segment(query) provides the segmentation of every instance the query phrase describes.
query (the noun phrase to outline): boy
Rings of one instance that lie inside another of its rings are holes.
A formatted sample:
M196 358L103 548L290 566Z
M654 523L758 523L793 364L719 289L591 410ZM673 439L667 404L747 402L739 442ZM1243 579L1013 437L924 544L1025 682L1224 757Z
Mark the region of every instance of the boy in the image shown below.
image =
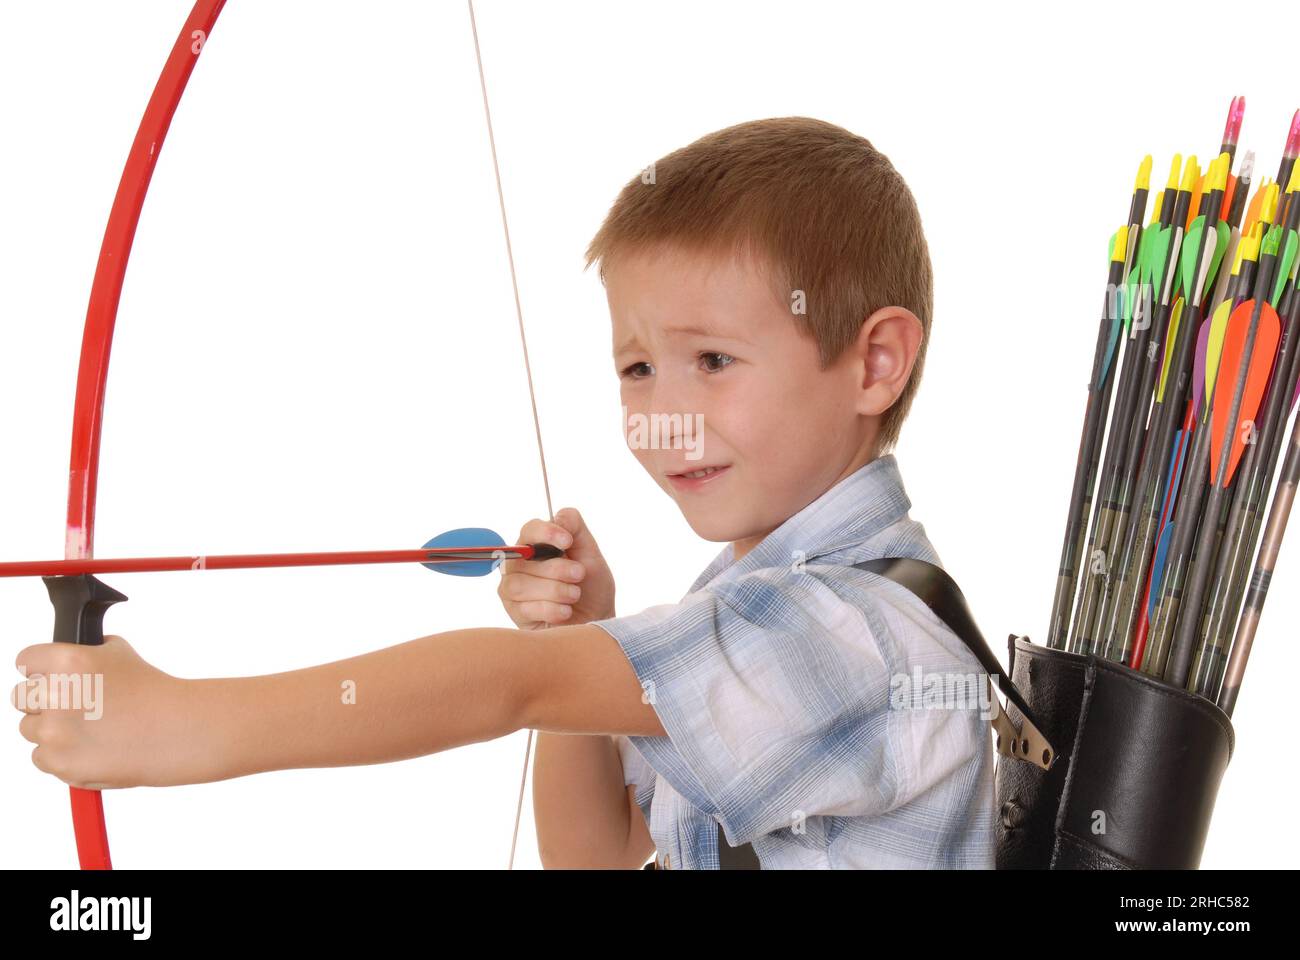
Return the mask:
M445 632L340 662L264 677L181 681L151 667L117 636L98 648L45 643L19 654L28 674L102 673L109 702L96 724L71 711L27 709L20 726L37 766L74 786L97 788L206 782L277 769L382 762L414 757L531 728L539 730L534 794L539 842L546 866L638 867L654 852L660 868L718 867L720 826L729 845L751 844L764 867L992 867L993 857L992 753L985 713L974 709L902 709L893 695L901 677L981 675L973 654L910 592L851 564L891 555L938 561L910 508L891 449L919 382L933 299L929 257L913 197L886 158L860 137L821 121L787 117L732 126L670 154L624 188L588 251L607 287L622 400L630 418L668 417L676 432L661 444L628 440L635 454L702 538L728 544L680 602L616 618L613 577L578 512L525 524L520 542L552 542L568 552L562 559L504 563L499 595L515 624L536 633L490 628ZM356 703L339 703L343 683L356 684Z

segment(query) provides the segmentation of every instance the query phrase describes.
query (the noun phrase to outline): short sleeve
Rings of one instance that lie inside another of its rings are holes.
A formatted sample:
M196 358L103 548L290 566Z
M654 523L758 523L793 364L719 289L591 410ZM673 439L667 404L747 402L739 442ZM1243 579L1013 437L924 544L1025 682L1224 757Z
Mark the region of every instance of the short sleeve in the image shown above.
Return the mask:
M898 712L889 708L895 646L884 637L891 625L871 608L843 599L824 578L811 564L801 570L763 569L691 594L680 603L652 607L636 615L595 622L622 646L668 736L628 738L648 763L694 806L719 819L730 843L744 843L812 816L866 816L886 811L901 796L906 765L891 748Z

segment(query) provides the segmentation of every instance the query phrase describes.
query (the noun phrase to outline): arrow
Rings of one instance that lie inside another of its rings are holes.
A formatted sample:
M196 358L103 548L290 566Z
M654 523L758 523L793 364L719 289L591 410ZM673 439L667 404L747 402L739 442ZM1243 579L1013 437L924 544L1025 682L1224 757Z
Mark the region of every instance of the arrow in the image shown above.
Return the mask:
M1287 456L1270 509L1263 540L1260 545L1233 638L1224 676L1216 700L1219 707L1232 716L1288 521L1300 476L1300 418L1293 427ZM1292 223L1291 211L1297 206L1292 188L1300 150L1300 109L1293 116L1279 169L1278 182L1288 183L1287 223ZM1259 499L1272 483L1272 474L1280 448L1281 430L1286 414L1281 414L1257 485ZM1290 278L1291 308L1284 307L1288 340L1300 335L1296 313L1300 313L1300 297L1295 288L1296 266L1293 260ZM1241 584L1232 583L1232 595L1218 632L1221 637L1228 632L1241 596ZM1253 520L1242 555L1249 556L1250 545L1259 533ZM1300 377L1300 348L1298 348L1288 376ZM1289 406L1292 413L1300 396L1300 383L1296 383ZM1287 379L1269 388L1286 397ZM1203 694L1210 697L1215 682L1212 673Z
M1228 516L1224 541L1210 585L1205 621L1193 666L1189 688L1205 697L1212 697L1221 686L1232 629L1242 604L1251 557L1258 542L1264 500L1274 475L1288 410L1287 399L1300 371L1299 329L1296 323L1295 265L1294 260L1279 307L1283 328L1278 355L1264 402L1265 413L1256 443L1249 444Z
M538 561L564 556L559 548L549 544L508 545L492 531L480 528L464 528L439 535L419 549L258 554L198 555L137 558L104 558L51 561L0 562L0 577L51 576L268 568L400 563L418 562L437 572L460 576L484 576L495 570L500 560L517 559Z
M1168 269L1168 295L1182 294L1177 303L1173 303L1158 383L1143 446L1135 490L1137 507L1125 528L1125 540L1121 551L1113 600L1103 620L1102 649L1107 656L1123 659L1143 610L1137 585L1148 582L1152 550L1158 535L1163 500L1160 481L1169 462L1179 417L1184 409L1192 370L1192 355L1203 312L1203 298L1213 277L1213 270L1222 259L1230 231L1219 229L1229 158L1224 153L1211 164L1204 179L1211 189L1201 200L1198 213L1177 250L1178 269ZM1180 193L1180 211L1191 207L1181 205L1182 192L1191 196L1199 171L1194 157L1190 157L1185 167ZM1145 415L1146 401L1137 407Z
M1233 712L1276 564L1300 479L1300 418L1293 427L1287 456L1270 509L1264 535L1251 577L1244 608L1236 629L1223 683L1215 702L1230 716Z
M1157 210L1151 225L1141 233L1133 266L1125 278L1120 319L1124 329L1123 356L1107 440L1097 483L1098 495L1083 556L1088 558L1087 573L1082 575L1067 650L1084 653L1092 651L1092 633L1098 605L1110 578L1108 552L1118 507L1121 439L1119 434L1129 432L1124 427L1131 419L1138 383L1138 366L1145 358L1145 348L1150 339L1152 299L1147 292L1153 287L1150 259L1155 248L1168 249L1168 222L1161 222L1163 207L1161 194L1157 201ZM1148 155L1141 164L1140 177L1148 178L1152 159ZM1108 365L1115 353L1113 334L1107 357Z
M1190 196L1177 190L1182 158L1175 155L1166 188L1157 198L1155 217L1141 238L1136 269L1131 274L1125 304L1125 319L1131 323L1102 470L1101 494L1085 554L1094 560L1083 586L1068 649L1085 654L1094 648L1097 627L1115 601L1122 577L1115 561L1120 552L1111 547L1123 540L1129 521L1133 491L1152 392L1159 367L1159 351L1167 332L1171 316L1172 264L1176 264L1183 233L1170 225L1184 221ZM1167 206L1164 198L1175 197Z
M1079 561L1084 545L1085 525L1090 514L1101 440L1109 409L1114 381L1111 359L1122 323L1118 292L1122 289L1134 262L1139 234L1149 192L1150 159L1146 157L1140 166L1133 190L1127 222L1111 239L1106 293L1094 351L1093 369L1088 384L1088 395L1055 591L1047 640L1047 646L1064 649L1068 640L1071 608L1079 576Z
M1176 311L1166 343L1162 370L1136 490L1139 496L1138 508L1128 526L1121 556L1121 572L1115 603L1106 621L1106 653L1115 659L1141 662L1147 634L1148 600L1156 586L1163 586L1164 552L1160 552L1159 580L1151 548L1163 542L1167 550L1173 508L1199 402L1197 397L1205 382L1196 363L1197 345L1205 325L1200 320L1206 283L1221 254L1218 247L1224 231L1205 231L1207 217L1214 223L1225 196L1218 188L1222 169L1226 169L1227 155L1221 154L1201 181L1210 183L1211 191L1204 199L1180 252L1180 289L1193 305ZM1161 478L1172 453L1176 471L1170 482L1161 486ZM1194 165L1185 176L1185 185L1196 176ZM1147 583L1145 594L1137 594L1138 583ZM1184 407L1183 430L1176 429ZM1191 401L1186 399L1190 375Z
M1159 596L1148 633L1141 669L1153 676L1163 676L1176 629L1198 524L1204 506L1213 435L1208 422L1209 411L1216 395L1217 376L1223 357L1223 339L1236 321L1239 325L1243 316L1249 320L1254 303L1243 298L1253 280L1256 266L1256 244L1263 225L1258 225L1239 249L1237 296L1245 310L1243 315L1239 307L1230 313L1225 309L1231 302L1225 301L1199 333L1205 340L1203 372L1198 369L1195 381L1205 383L1204 394L1193 398L1195 422L1188 426L1193 430L1185 477L1172 513L1175 529L1166 555Z
M1203 607L1209 579L1217 566L1217 547L1226 529L1220 520L1239 466L1247 448L1265 442L1256 418L1274 370L1280 364L1289 366L1290 356L1279 355L1281 323L1274 305L1279 292L1285 287L1296 252L1296 228L1300 223L1300 204L1291 204L1291 220L1283 226L1275 225L1267 233L1261 250L1255 298L1235 308L1224 343L1220 375L1233 377L1231 394L1223 390L1212 411L1213 437L1210 466L1212 483L1195 555L1195 559L1165 680L1180 686L1188 685L1193 658L1199 645L1202 649ZM1272 213L1278 204L1277 185L1272 185L1265 203ZM1207 681L1212 665L1203 659L1201 682ZM1242 485L1248 497L1251 480ZM1276 430L1276 412L1269 427Z
M1277 177L1253 187L1255 155L1247 150L1237 176L1230 174L1244 115L1244 98L1236 97L1230 108L1219 155L1203 176L1190 157L1175 195L1172 174L1126 276L1125 322L1143 316L1132 292L1159 281L1162 252L1169 267L1143 358L1141 324L1130 324L1122 362L1113 325L1100 332L1094 368L1106 376L1117 367L1114 409L1090 406L1102 382L1094 379L1069 517L1047 645L1110 658L1214 700L1231 712L1300 474L1300 423L1296 429L1251 578L1247 576L1289 415L1300 401L1300 207L1300 110L1293 115ZM1084 548L1082 525L1091 519L1085 548L1091 574L1079 574L1074 610L1059 611L1063 578ZM1080 475L1097 464L1093 437L1104 437L1106 444L1096 491L1080 494ZM1167 246L1161 234L1165 222L1170 226Z

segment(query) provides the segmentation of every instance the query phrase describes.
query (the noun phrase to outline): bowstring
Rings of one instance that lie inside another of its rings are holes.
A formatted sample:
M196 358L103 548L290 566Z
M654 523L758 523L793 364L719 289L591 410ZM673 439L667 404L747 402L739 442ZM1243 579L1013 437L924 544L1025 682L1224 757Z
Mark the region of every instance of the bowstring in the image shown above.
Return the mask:
M548 518L554 518L554 514L533 378L531 367L511 238L496 146L474 8L474 0L467 0L487 130L515 305L517 320L544 488ZM507 870L513 869L534 733L529 729L526 742Z

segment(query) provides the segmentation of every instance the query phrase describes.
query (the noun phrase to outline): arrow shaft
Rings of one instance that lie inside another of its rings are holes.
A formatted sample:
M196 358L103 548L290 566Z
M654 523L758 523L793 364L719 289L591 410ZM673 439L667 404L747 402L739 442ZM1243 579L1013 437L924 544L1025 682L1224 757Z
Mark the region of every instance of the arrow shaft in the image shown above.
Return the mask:
M1157 434L1148 427L1159 420L1159 411L1151 406L1157 375L1161 366L1159 354L1168 332L1170 305L1162 304L1155 312L1155 331L1150 341L1136 408L1129 427L1118 509L1118 526L1113 538L1114 580L1106 594L1100 613L1096 644L1104 657L1117 661L1123 659L1128 647L1128 633L1120 634L1114 630L1114 620L1125 599L1134 589L1134 547L1144 516L1135 506L1143 506L1151 474L1141 471L1145 458L1151 458L1152 441Z
M420 549L314 552L267 554L198 555L137 558L92 558L56 561L0 562L0 577L49 576L265 568L400 563L447 563L495 559L532 559L536 551L533 545L494 546Z
M1099 607L1104 601L1113 570L1111 540L1120 520L1123 471L1131 433L1131 427L1144 365L1147 361L1146 346L1150 339L1150 326L1133 335L1125 337L1124 352L1111 429L1102 462L1100 492L1086 549L1089 571L1083 578L1068 649L1074 652L1086 654L1092 652Z
M1257 544L1265 497L1274 477L1285 423L1286 407L1300 369L1300 352L1297 348L1296 291L1288 282L1281 312L1285 320L1275 367L1264 403L1265 414L1256 442L1249 445L1241 466L1243 480L1238 483L1227 526L1227 537L1211 585L1213 591L1207 605L1208 612L1192 676L1194 691L1212 699L1217 694L1235 620L1240 612L1252 555Z
M1095 348L1093 368L1088 387L1088 396L1078 454L1047 640L1048 647L1065 649L1068 641L1072 607L1079 578L1079 559L1083 552L1097 473L1100 443L1110 408L1115 366L1104 361L1111 328L1120 322L1115 313L1114 291L1123 278L1124 262L1112 259L1108 272L1107 291Z
M1206 492L1210 445L1209 426L1202 422L1196 429L1190 453L1173 510L1174 533L1167 555L1155 612L1149 631L1142 667L1143 671L1160 678L1164 674L1182 600L1185 581L1197 529L1197 520L1201 516Z
M1293 426L1286 459L1270 509L1263 539L1257 555L1245 601L1245 606L1237 626L1222 687L1219 692L1217 703L1228 715L1232 715L1279 553L1300 482L1300 417Z

